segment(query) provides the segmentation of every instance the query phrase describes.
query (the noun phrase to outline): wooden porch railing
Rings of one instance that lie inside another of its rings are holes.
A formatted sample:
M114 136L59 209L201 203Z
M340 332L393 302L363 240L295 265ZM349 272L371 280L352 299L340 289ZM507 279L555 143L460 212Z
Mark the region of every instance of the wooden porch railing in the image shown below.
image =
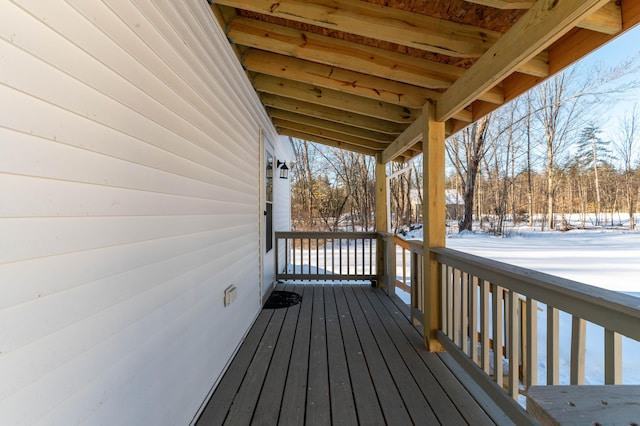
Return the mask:
M604 384L621 384L622 378L621 335L640 341L640 311L637 302L625 295L539 272L444 248L432 249L441 267L442 327L439 339L448 352L453 352L459 362L475 365L468 371L482 372L515 398L531 386L538 384L538 310L546 309L546 385L559 385L560 311L571 315L570 357L569 370L570 384L582 385L585 381L586 322L604 327L604 340L600 342L604 347Z
M604 384L622 384L622 335L640 342L640 305L628 296L550 275L445 248L431 249L440 267L439 279L441 323L438 339L447 351L494 400L505 400L501 406L513 419L523 415L515 400L531 386L538 385L538 353L539 335L546 335L546 381L539 384L558 385L560 376L560 311L571 316L570 358L569 369L570 384L580 385L585 383L586 324L590 322L604 328L604 341L596 343L604 347ZM424 247L421 241L407 241L392 234L358 233L276 233L277 243L286 254L287 271L278 274L278 279L376 279L376 237L381 241L384 258L382 283L392 295L398 287L411 293L411 311L414 324L419 325L424 319L423 297L425 289L423 266ZM542 329L538 324L538 313L546 310L546 325Z
M374 232L275 232L276 242L276 279L281 280L375 280L377 276L376 259L376 242L378 234Z

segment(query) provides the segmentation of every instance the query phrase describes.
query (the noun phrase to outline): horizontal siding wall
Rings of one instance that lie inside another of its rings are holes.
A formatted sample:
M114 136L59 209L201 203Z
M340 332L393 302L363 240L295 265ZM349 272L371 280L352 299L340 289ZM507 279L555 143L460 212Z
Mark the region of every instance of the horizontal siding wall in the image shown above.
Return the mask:
M55 0L40 1L17 0L0 5L0 424L189 424L201 406L259 309L259 128L275 140L275 133L204 0L178 2ZM223 306L223 290L231 284L238 286L238 299L228 307ZM279 194L288 200L287 189Z

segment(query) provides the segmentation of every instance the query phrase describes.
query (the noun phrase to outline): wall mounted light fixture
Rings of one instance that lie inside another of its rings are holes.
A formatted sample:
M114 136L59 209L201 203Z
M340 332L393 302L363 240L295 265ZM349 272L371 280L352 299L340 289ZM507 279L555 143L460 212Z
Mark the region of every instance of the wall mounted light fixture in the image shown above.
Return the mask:
M281 169L280 170L280 178L283 179L288 179L288 175L289 169L286 164L286 162L281 162L279 159L277 162L277 168Z

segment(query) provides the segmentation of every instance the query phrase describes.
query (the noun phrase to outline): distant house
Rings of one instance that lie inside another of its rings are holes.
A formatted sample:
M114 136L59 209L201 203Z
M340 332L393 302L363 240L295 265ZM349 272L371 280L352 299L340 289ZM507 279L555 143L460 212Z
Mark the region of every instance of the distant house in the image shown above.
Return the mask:
M461 220L464 210L464 201L462 196L456 189L445 189L445 196L446 214L447 220ZM412 188L410 194L411 207L413 212L422 212L422 203L420 193L417 188Z
M461 194L455 189L445 189L445 200L447 216L447 220L461 220L464 213L464 200Z

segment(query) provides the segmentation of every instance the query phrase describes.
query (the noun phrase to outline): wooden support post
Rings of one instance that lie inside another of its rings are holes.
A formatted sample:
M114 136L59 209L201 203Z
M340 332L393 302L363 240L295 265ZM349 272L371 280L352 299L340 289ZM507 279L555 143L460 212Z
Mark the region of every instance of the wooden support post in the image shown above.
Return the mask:
M435 121L436 104L429 102L423 108L423 121L424 125L423 136L423 225L425 254L423 258L424 266L424 337L427 348L431 351L442 351L443 349L437 338L437 332L441 327L442 309L440 305L441 293L438 264L430 249L437 247L445 247L445 123Z
M385 233L388 232L387 215L387 208L386 171L386 165L382 159L382 153L376 154L376 208L375 212L376 224L376 231ZM379 236L377 239L376 251L377 279L377 287L383 287L389 283L383 283L383 277L389 276L388 271L385 270L385 254L383 238Z

